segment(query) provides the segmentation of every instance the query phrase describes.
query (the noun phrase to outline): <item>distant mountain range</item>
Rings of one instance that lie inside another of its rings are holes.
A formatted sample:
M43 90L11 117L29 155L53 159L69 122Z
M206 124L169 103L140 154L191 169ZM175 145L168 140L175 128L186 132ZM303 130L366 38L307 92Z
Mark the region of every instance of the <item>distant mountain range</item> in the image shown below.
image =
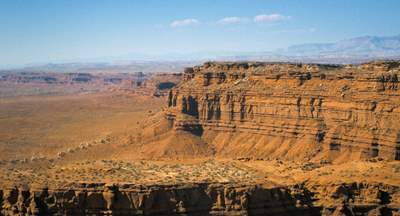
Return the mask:
M271 52L250 52L246 53L221 56L216 57L217 60L244 60L267 61L286 61L293 62L316 63L350 64L354 64L381 59L400 59L400 35L395 36L384 37L374 36L367 36L354 38L343 40L333 43L311 43L295 45L289 47L285 49L281 49Z
M371 36L367 36L348 39L339 41L335 43L320 43L304 44L291 46L281 54L296 56L313 56L317 55L324 56L360 56L379 57L400 56L400 35L396 36L385 37Z
M148 72L160 71L167 72L172 72L181 71L185 67L195 65L207 61L278 61L293 62L316 63L349 64L355 64L380 59L400 59L400 35L383 37L377 36L367 36L347 39L332 43L313 43L294 45L287 48L268 52L239 52L225 51L205 52L183 53L172 53L160 55L154 55L135 53L129 54L122 56L115 56L84 60L62 61L45 64L35 64L12 70L19 71L42 71L65 72L104 72L108 71L131 72L139 71Z
M311 43L295 45L289 47L285 49L280 49L275 51L265 52L231 52L227 51L221 52L201 52L176 55L172 54L164 56L164 58L176 60L183 60L183 59L191 61L195 60L200 61L212 60L223 61L287 61L294 62L317 63L330 63L339 64L360 63L373 60L382 59L400 59L400 35L395 36L384 37L376 36L367 36L347 39L332 43Z

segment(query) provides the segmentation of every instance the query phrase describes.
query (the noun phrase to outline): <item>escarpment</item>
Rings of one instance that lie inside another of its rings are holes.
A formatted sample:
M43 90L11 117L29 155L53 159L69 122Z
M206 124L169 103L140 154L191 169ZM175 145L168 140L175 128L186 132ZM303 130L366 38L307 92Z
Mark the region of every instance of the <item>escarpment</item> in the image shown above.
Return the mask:
M229 157L282 158L292 160L330 160L334 161L361 160L377 157L389 160L400 160L400 86L399 82L400 70L400 62L388 61L384 62L374 62L358 65L332 65L248 62L250 63L217 63L211 62L185 70L183 82L169 93L166 118L173 130L187 131L201 137L214 151L216 156Z
M361 215L369 213L376 215L394 215L399 208L392 200L394 196L397 200L399 195L392 191L400 191L396 187L388 185L348 184L334 186L323 194L325 198L321 200L314 196L315 192L310 191L303 185L296 185L285 187L269 187L261 185L252 185L212 184L202 183L204 184L180 185L161 185L145 186L123 185L87 184L74 185L74 187L59 189L18 187L0 190L0 200L2 204L0 211L2 215L344 215Z

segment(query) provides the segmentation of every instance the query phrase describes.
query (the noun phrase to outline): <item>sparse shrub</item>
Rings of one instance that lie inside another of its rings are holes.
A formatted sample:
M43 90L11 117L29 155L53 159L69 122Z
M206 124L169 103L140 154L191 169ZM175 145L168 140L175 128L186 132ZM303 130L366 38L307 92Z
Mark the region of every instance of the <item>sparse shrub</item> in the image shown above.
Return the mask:
M66 153L64 152L58 152L57 155L58 160L59 159L65 157Z

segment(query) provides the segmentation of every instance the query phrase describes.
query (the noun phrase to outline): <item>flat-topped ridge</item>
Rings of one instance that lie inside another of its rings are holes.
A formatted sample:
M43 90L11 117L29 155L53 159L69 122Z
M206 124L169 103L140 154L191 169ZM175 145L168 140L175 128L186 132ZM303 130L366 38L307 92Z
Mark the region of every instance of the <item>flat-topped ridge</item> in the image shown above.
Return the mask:
M291 70L309 72L314 72L330 70L350 69L363 70L381 71L383 72L391 70L395 70L400 68L400 61L392 60L388 60L384 61L372 61L367 63L350 65L350 64L345 65L335 64L322 64L304 63L282 62L259 62L255 61L245 62L221 62L215 61L205 62L204 64L190 68L190 67L185 69L185 73L195 73L207 71L209 72L226 71L224 72L235 71L262 71L266 70L271 71L277 71Z

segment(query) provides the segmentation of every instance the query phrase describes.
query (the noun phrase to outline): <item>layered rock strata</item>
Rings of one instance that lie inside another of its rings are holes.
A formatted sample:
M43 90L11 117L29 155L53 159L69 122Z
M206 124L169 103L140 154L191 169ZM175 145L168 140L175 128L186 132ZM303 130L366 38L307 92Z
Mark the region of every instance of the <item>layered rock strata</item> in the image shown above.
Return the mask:
M400 70L400 62L389 61L385 62L375 62L359 65L335 65L272 63L217 63L211 62L185 70L183 82L169 93L167 117L172 129L188 131L199 136L209 144L210 148L214 149L217 156L232 157L232 155L242 157L300 159L306 159L342 161L364 159L378 157L389 160L400 160L400 86L399 82Z
M399 207L392 203L393 198L399 199L399 195L393 191L399 191L397 187L386 185L374 185L352 184L336 185L324 193L322 202L315 196L315 192L310 191L303 185L297 185L286 187L268 187L260 185L251 186L247 185L215 184L206 184L180 185L161 185L145 186L90 184L82 184L69 189L29 188L8 188L0 191L1 215L333 215L364 215L368 214L377 215L392 215L399 214Z

